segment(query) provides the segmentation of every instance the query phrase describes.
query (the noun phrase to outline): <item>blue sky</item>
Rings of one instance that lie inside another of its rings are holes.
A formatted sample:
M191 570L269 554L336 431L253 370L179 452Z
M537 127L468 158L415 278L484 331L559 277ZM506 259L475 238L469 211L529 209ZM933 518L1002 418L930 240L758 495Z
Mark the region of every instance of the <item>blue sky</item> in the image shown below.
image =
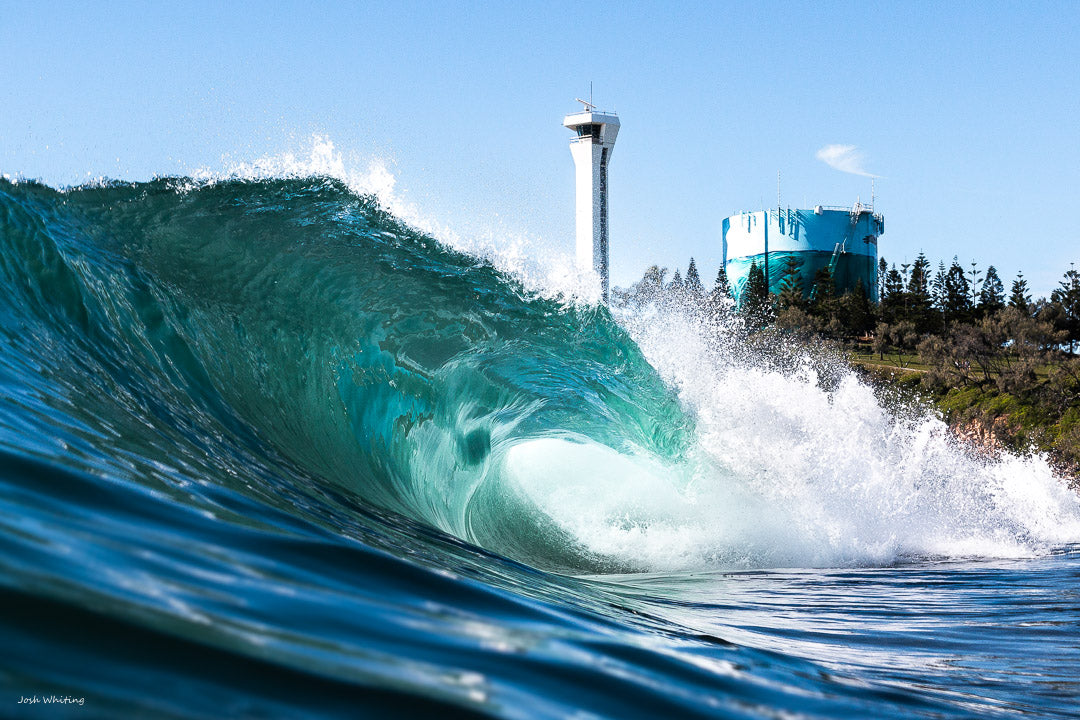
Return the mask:
M385 162L397 179L397 190L426 215L462 233L520 234L569 252L573 241L573 168L562 118L593 81L597 105L618 111L623 123L611 168L612 280L627 285L651 263L683 268L692 254L710 281L720 257L720 221L731 212L775 205L777 171L781 171L784 205L846 205L870 198L870 178L834 169L816 156L828 145L854 146L863 171L877 175L877 208L887 216L880 251L889 261L910 261L922 249L930 258L996 264L1007 285L1021 269L1038 295L1050 292L1080 250L1080 3L506 3L66 3L5 1L0 23L0 172L66 185L101 175L136 180L305 150L314 132L329 138L349 163Z

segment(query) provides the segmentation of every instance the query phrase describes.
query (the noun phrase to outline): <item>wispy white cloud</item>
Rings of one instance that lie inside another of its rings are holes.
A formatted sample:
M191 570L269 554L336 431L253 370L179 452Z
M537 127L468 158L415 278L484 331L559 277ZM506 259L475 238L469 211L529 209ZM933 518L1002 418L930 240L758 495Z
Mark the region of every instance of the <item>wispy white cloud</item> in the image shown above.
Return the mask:
M867 177L878 178L882 176L867 172L863 166L864 158L855 145L829 144L817 151L816 158L837 170L844 172Z

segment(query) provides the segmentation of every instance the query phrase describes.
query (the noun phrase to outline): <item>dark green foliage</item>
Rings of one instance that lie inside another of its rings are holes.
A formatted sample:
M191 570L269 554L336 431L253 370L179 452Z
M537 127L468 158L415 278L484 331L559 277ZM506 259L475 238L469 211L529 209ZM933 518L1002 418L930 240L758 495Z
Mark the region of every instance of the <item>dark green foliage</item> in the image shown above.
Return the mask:
M1059 305L1061 309L1054 327L1064 334L1064 341L1068 343L1070 355L1074 352L1076 343L1080 342L1080 272L1071 267L1066 273L1058 288L1051 293L1051 302Z
M1009 301L1009 306L1018 309L1026 314L1030 314L1031 302L1031 297L1028 291L1028 286L1021 271L1012 285Z
M945 298L945 279L948 274L943 261L939 261L937 272L935 273L931 282L931 293L933 306L944 318Z
M983 281L978 278L983 272L977 269L977 263L973 260L971 264L971 269L968 273L970 277L971 305L972 309L976 309L978 302L978 292Z
M704 289L697 270L694 258L691 257L684 284L687 293L691 298L699 299L704 296Z
M860 337L868 333L873 329L875 321L874 311L864 284L861 278L859 278L853 291L846 294L841 298L841 315L847 336Z
M877 277L878 287L878 301L879 303L885 298L885 283L889 265L883 256L879 257Z
M818 304L828 301L836 297L835 281L828 266L819 269L815 274L813 284L813 294Z
M978 298L978 308L980 315L985 316L991 315L1004 308L1005 303L1003 283L1000 279L994 266L990 265L987 270Z
M959 322L963 322L969 319L971 314L971 299L970 286L965 273L955 257L944 279L944 304L943 311L946 327Z
M803 263L797 256L789 256L785 261L781 283L781 291L778 297L778 308L782 310L793 308L802 308L804 304L804 290L800 271Z
M903 277L894 265L885 275L884 288L881 303L881 310L882 320L888 323L896 322L904 311L905 299Z
M729 284L725 268L722 264L718 271L717 277L710 295L718 295L726 298L731 296Z
M940 325L940 315L933 310L933 298L931 290L931 269L929 261L921 251L912 267L907 287L907 294L904 305L906 314L906 319L910 319L915 325L918 332L923 334L937 331Z
M913 264L907 287L907 292L913 297L925 298L928 305L930 301L930 263L921 251Z
M678 269L677 268L668 289L671 294L681 294L685 287Z
M1044 355L1066 347L1071 354L1080 342L1080 272L1071 268L1049 299L1032 303L1025 278L1018 274L1007 302L997 267L989 265L984 274L974 261L966 272L956 256L948 268L940 261L936 273L922 251L912 263L888 267L882 257L878 263L881 300L874 304L860 278L853 290L839 298L828 266L816 272L808 293L802 276L802 260L796 256L786 258L781 269L780 293L775 297L770 294L762 265L753 262L739 300L739 313L750 327L759 328L771 323L786 331L806 331L849 341L870 338L882 357L886 348L914 351L925 339L937 337L939 344L929 343L924 347L929 363L952 363L953 369L944 374L956 382L969 381L963 363L979 369L970 373L970 382L986 382L992 377L1004 387L1018 388L1033 376L1033 368L1046 359L1033 357L1028 350L1035 347ZM735 307L724 267L719 268L713 288L707 292L702 286L694 258L690 260L685 279L677 269L670 283L665 284L666 270L653 265L629 290L616 290L617 302L643 302L655 299L703 309L714 319L727 314Z
M726 273L722 264L718 271L717 277L713 287L706 299L706 310L711 317L717 320L729 314L732 308L733 303Z
M747 280L740 299L740 312L746 320L748 326L759 327L768 323L772 316L772 310L769 293L763 270L758 266L756 262L752 262L748 273Z

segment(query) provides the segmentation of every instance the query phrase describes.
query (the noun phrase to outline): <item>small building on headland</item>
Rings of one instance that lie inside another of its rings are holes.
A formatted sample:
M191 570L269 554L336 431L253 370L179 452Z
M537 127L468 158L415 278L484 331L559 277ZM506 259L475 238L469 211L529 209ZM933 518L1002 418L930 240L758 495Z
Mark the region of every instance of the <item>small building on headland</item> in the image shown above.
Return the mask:
M797 264L804 295L809 295L816 275L823 268L829 268L838 296L854 289L860 279L871 301L877 301L877 275L878 239L884 232L884 217L857 201L852 208L817 206L812 209L778 208L737 214L724 219L722 226L723 260L729 284L736 299L741 297L752 264L756 263L763 273L770 292L778 294L782 288L785 272Z

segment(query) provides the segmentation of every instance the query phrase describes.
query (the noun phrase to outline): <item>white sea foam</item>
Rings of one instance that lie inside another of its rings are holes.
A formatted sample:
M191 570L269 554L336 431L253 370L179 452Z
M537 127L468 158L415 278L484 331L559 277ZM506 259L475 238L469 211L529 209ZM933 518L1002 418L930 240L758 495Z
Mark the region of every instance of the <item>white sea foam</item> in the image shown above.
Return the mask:
M840 377L825 390L819 363L807 359L783 371L752 359L736 360L735 338L685 314L652 310L643 313L620 316L650 361L673 386L697 422L697 446L689 456L669 467L649 458L613 457L614 451L586 442L547 441L512 450L507 463L511 476L533 502L588 549L642 570L881 565L916 557L1013 557L1037 555L1057 545L1080 541L1080 501L1051 470L1044 457L1005 454L993 460L980 457L954 439L943 421L924 411L901 417L884 408L869 387L843 368L828 368Z

